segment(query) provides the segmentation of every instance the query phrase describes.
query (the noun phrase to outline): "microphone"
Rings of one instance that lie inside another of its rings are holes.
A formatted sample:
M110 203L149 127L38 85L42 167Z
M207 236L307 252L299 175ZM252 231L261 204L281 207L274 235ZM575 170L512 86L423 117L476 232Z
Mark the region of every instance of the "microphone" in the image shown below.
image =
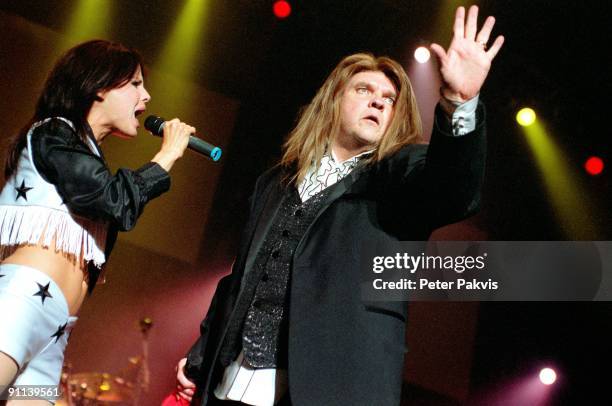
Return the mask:
M206 156L216 162L221 158L222 151L221 148L215 146L208 143L203 140L192 135L189 138L188 148ZM153 135L161 137L163 136L163 129L165 121L162 117L151 115L144 120L144 127Z

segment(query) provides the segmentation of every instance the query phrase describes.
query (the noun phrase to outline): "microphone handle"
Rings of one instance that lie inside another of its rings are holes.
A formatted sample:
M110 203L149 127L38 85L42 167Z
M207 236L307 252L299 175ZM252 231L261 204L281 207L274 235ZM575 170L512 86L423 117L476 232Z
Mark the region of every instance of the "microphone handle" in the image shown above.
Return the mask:
M188 147L191 149L196 151L208 157L216 162L221 158L222 150L218 147L214 146L211 144L203 140L192 135L189 139Z
M193 135L189 135L188 148L206 156L216 162L221 158L222 152L221 148L215 146ZM162 118L157 116L151 115L146 119L144 124L146 129L156 136L161 137L163 136L163 129L166 121Z

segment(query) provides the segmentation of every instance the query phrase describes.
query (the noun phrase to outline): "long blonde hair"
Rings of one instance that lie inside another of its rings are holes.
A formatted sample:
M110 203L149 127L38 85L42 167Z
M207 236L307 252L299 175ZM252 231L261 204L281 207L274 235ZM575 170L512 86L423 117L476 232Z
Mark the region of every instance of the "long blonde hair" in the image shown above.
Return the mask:
M359 53L344 58L331 73L310 103L302 111L296 126L288 136L283 146L283 156L279 164L284 168L292 171L287 182L298 184L303 180L312 164L318 165L325 152L326 147L337 133L340 125L340 99L346 85L355 74L365 71L381 71L395 85L398 94L394 107L393 118L373 155L367 161L376 162L394 153L403 146L421 141L422 132L420 116L410 80L401 65L388 57L375 57L371 54Z

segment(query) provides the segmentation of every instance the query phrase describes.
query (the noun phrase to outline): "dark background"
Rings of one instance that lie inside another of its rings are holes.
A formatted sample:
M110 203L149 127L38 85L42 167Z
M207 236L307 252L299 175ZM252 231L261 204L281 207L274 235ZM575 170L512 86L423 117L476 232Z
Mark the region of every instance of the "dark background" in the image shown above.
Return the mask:
M223 138L210 131L205 136L224 147L223 165L211 169L209 162L199 161L196 169L212 173L212 192L197 190L208 202L201 221L192 223L202 232L196 256L182 265L170 256L147 258L155 272L134 271L128 276L116 271L118 286L99 289L83 312L79 328L69 350L78 366L91 340L85 329L101 323L94 307L113 302L121 295L156 297L162 313L175 312L160 328L164 335L181 337L178 344L169 337L165 345L177 348L169 356L153 402L171 389L171 366L197 333L197 323L207 306L216 277L228 271L246 215L246 202L258 174L278 161L282 141L294 123L300 107L307 103L342 56L361 51L389 55L409 66L414 47L434 41L448 46L453 8L459 3L451 1L366 0L292 1L293 12L285 21L274 18L271 0L210 1L205 35L188 79L199 89L207 89L207 110L196 113L198 122L207 122L214 113L215 99L232 106L232 122ZM489 154L482 212L474 218L436 233L434 239L555 240L575 239L562 226L532 152L514 118L519 106L528 105L535 109L562 152L562 161L575 171L575 180L583 190L584 210L575 215L589 224L581 239L610 241L612 234L610 167L594 178L581 168L588 155L598 155L609 165L610 151L610 10L606 1L520 1L480 1L481 15L493 15L498 19L493 35L503 34L507 41L495 61L480 98L487 106ZM550 404L607 404L606 376L594 373L611 362L612 309L609 303L531 303L496 303L416 304L412 311L414 323L408 325L408 339L422 363L410 364L411 351L407 355L407 404L476 404L489 391L503 392L514 378L533 373L546 361L560 367L562 378L549 397ZM10 113L19 89L9 83L15 75L29 74L12 70L16 59L28 60L30 42L42 48L41 31L61 38L68 15L76 2L20 0L0 2L3 21L38 33L31 38L6 31L20 41L2 41L2 114ZM147 61L154 61L183 2L177 1L100 1L101 7L113 7L113 17L108 38L140 48ZM5 117L3 140L24 123L44 78L38 72L25 101L20 114ZM150 246L133 238L115 251L112 262L120 269ZM172 303L172 295L191 289L198 311L192 312ZM428 359L437 358L432 346L440 346L447 355L440 370L425 371ZM48 72L52 62L31 61L33 70ZM467 332L463 348L452 341L463 326ZM449 364L463 370L452 376L467 378L452 382ZM92 365L110 369L122 360L117 356L113 362ZM145 275L152 275L151 289L142 290ZM206 289L199 288L193 281L207 281ZM200 173L181 174L187 181ZM136 337L131 343L133 352L138 350ZM434 106L420 106L425 113Z

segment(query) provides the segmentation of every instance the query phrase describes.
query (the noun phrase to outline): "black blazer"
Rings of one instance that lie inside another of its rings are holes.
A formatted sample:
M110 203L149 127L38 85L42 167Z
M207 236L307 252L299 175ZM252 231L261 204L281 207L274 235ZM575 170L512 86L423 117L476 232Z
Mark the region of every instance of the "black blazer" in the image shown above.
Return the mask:
M430 145L414 144L405 147L392 156L376 164L355 169L337 185L298 245L294 255L289 288L288 357L289 391L294 405L399 405L405 347L405 326L407 307L403 302L365 302L361 299L360 282L360 245L365 238L376 243L401 240L426 240L435 228L466 218L477 210L484 176L485 144L484 108L481 104L477 111L477 129L463 136L453 138L448 120L437 110ZM274 168L258 178L251 202L250 214L232 273L220 281L207 315L201 325L201 337L189 351L186 374L197 383L203 406L219 379L220 368L213 368L233 306L239 294L242 276L249 270L278 209L283 192L280 169Z

